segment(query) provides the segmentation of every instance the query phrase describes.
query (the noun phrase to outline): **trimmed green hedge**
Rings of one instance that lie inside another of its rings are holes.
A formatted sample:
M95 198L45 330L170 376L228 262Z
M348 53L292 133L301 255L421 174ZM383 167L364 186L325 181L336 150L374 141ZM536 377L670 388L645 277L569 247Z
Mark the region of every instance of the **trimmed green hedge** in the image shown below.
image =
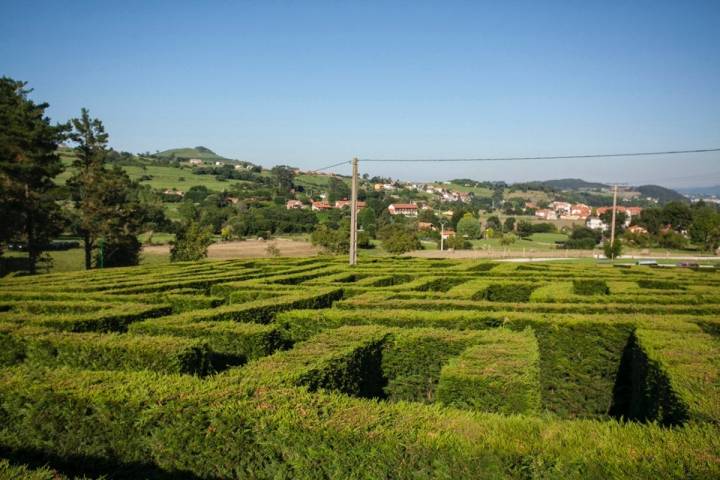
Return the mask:
M705 425L675 429L610 422L568 421L464 412L403 403L382 403L289 387L268 388L246 383L228 384L225 378L201 382L192 377L164 376L151 373L100 372L17 368L0 370L0 444L8 448L36 448L56 457L96 459L74 464L88 473L144 478L151 472L212 478L388 478L555 478L559 479L712 478L720 477L720 464L716 461L719 429Z
M535 284L523 284L519 283L505 284L500 284L496 283L490 285L484 290L476 294L471 298L474 300L487 300L493 302L528 302L532 293L539 286Z
M383 346L388 337L387 329L371 326L361 327L345 327L325 332L297 345L291 350L276 353L270 356L249 363L239 374L244 378L252 380L264 385L289 385L306 386L312 391L322 388L360 397L383 397L382 389L384 382L381 371L381 354Z
M425 403L435 402L435 394L442 366L452 357L457 355L469 346L478 343L483 335L475 330L466 332L426 328L398 329L387 329L391 334L384 345L382 355L382 372L387 381L384 391L387 399L391 401L413 401Z
M686 286L676 282L664 280L642 279L636 281L640 288L649 289L672 290L686 290Z
M482 332L481 343L467 349L442 368L437 389L437 397L440 402L454 407L509 414L515 413L530 414L538 414L541 409L541 398L539 374L539 354L537 342L531 328L518 333L499 329Z
M720 344L708 334L688 334L681 336L665 331L637 329L632 360L632 400L628 416L633 419L657 421L665 425L677 425L687 421L702 422L710 422L720 425Z
M23 359L35 365L56 366L64 365L72 367L96 370L150 370L167 373L183 373L205 375L212 369L210 349L206 343L200 340L168 336L149 336L125 334L68 333L40 332L35 329L20 329L11 334L14 340L24 346Z
M213 365L217 368L221 368L222 364L238 365L254 359L269 355L286 344L277 328L272 325L265 325L253 323L243 323L232 321L186 322L172 322L162 318L133 323L128 330L132 333L147 335L169 335L201 339L208 344L213 353Z
M333 302L343 297L343 288L326 288L324 289L312 289L306 292L280 296L273 298L259 300L238 304L225 305L212 309L196 310L166 317L163 321L174 323L186 323L193 322L231 320L245 322L268 323L272 321L277 313L288 310L302 308L325 308L331 306Z
M171 313L172 309L169 305L147 305L124 304L96 312L75 314L39 315L21 312L9 314L5 313L0 320L15 323L49 328L56 330L76 332L124 332L132 322L159 317Z
M610 290L605 280L573 280L573 290L576 295L609 295Z

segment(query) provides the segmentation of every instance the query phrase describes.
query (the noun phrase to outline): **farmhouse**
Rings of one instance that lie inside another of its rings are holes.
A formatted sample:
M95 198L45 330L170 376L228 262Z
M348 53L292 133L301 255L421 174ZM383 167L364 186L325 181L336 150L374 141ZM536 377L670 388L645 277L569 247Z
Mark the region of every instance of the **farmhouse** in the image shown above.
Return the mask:
M644 227L637 225L633 225L627 228L627 232L633 233L634 234L638 234L645 235L649 232Z
M335 202L335 207L336 209L340 209L345 208L345 207L350 208L351 204L350 200L343 199L345 200L339 200ZM357 209L359 210L366 207L366 202L362 201L357 201Z
M596 217L591 217L586 220L586 226L591 229L596 230L604 230L608 227L607 226L602 220Z
M555 220L558 218L557 214L555 210L549 209L540 209L535 211L535 216L538 218L546 220Z
M418 208L416 204L405 204L399 203L397 204L392 204L388 206L388 210L391 215L401 215L414 217L417 216Z
M324 201L319 201L321 202L312 202L312 208L311 206L312 211L324 211L332 209L328 202Z
M200 166L204 164L204 161L200 159L189 159L188 162L189 165L196 166Z
M286 204L286 208L289 210L294 209L301 209L303 208L303 204L301 201L297 200L288 200Z

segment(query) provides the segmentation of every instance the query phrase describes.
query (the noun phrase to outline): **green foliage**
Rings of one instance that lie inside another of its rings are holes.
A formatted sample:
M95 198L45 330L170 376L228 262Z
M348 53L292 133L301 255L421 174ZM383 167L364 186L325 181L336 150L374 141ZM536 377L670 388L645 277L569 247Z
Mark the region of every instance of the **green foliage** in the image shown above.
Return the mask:
M457 235L471 239L475 239L480 238L482 233L482 229L478 219L474 217L471 213L465 213L462 218L458 221L456 229Z
M19 241L25 244L28 255L28 271L35 274L38 261L53 237L61 231L63 222L52 191L54 185L52 179L61 172L63 167L57 154L58 144L63 141L66 127L61 125L53 126L45 115L48 103L37 104L28 97L32 90L26 89L26 83L3 76L0 80L0 174L0 245L12 241Z
M315 229L311 236L312 244L321 246L330 253L339 254L343 254L348 252L350 243L349 222L343 222L340 228L334 229L326 224L319 224Z
M540 412L541 404L539 373L539 354L537 342L531 328L519 333L499 329L482 333L480 344L467 349L442 368L437 393L438 400L444 404L460 408L509 414L516 413L532 414Z
M589 279L587 280L573 280L573 290L576 295L609 295L610 290L605 280L595 280Z
M601 237L601 233L583 226L574 226L569 238L565 243L565 248L572 249L593 249L597 245Z
M468 250L472 249L472 243L467 240L461 235L453 235L444 240L445 248L457 250Z
M25 361L35 365L54 366L62 365L79 368L98 370L150 370L168 373L188 373L202 375L208 373L211 367L211 356L209 347L204 342L185 338L167 336L151 337L122 334L72 333L46 333L24 336L21 330L12 334L25 343Z
M171 261L189 261L198 260L206 257L208 246L213 243L212 232L209 228L200 226L197 222L191 221L189 224L182 227L176 232L176 240L171 242L172 246L170 252Z
M391 254L397 255L422 248L416 233L411 227L400 225L392 225L382 229L378 236L381 236L383 248Z
M615 259L620 257L622 253L623 247L622 241L620 239L616 238L612 244L609 240L604 242L603 247L603 251L606 258L611 259Z
M529 302L530 296L537 285L533 284L513 283L508 284L492 284L475 296L477 297L475 298L487 300L493 302Z

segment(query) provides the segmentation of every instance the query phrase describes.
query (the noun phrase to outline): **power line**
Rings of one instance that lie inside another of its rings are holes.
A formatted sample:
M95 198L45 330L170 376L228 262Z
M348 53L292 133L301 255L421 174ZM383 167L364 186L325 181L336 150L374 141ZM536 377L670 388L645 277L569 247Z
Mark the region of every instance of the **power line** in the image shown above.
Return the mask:
M313 169L312 171L317 172L325 170L339 166L352 163L350 162L352 161L344 161L339 163L317 169Z
M663 155L689 154L713 152L720 152L720 148L711 148L707 149L679 150L664 151L644 152L616 153L600 154L563 155L543 156L515 157L497 157L475 158L423 158L409 159L397 158L389 159L361 158L360 161L369 162L477 162L510 161L543 160L576 159L603 158L620 157L652 156Z

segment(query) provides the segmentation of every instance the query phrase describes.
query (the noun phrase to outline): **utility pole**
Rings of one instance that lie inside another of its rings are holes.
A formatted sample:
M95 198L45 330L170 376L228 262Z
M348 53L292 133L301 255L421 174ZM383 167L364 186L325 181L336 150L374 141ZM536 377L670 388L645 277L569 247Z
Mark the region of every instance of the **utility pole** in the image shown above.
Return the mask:
M444 223L445 222L441 221L441 232L440 247L440 251L443 251L444 243Z
M353 157L352 164L351 202L351 214L350 237L349 265L353 266L357 264L357 200L358 178L358 159Z
M617 193L618 187L616 183L614 186L613 195L612 219L611 222L611 236L610 243L611 251L614 252L613 248L615 239L615 229L616 215ZM612 258L610 259L614 259L614 253L611 254Z

